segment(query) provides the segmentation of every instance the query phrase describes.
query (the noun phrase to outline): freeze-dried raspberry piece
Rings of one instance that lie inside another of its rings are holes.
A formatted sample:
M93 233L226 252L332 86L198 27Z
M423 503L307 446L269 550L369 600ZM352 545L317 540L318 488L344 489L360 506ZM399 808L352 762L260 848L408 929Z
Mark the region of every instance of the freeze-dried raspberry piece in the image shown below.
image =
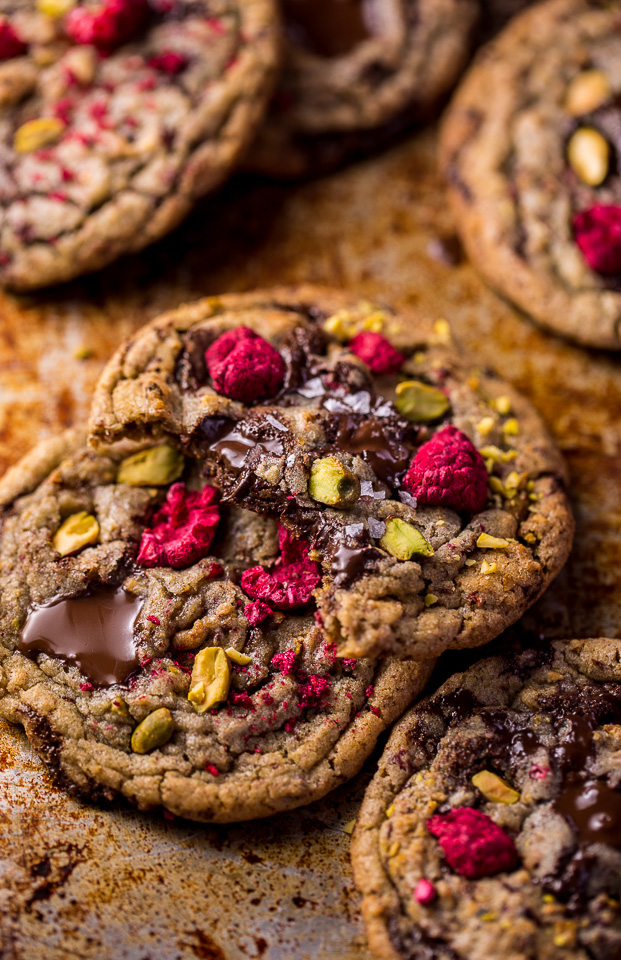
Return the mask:
M215 488L206 485L200 492L187 491L182 482L171 485L164 504L153 520L153 526L143 532L137 562L145 567L168 566L177 569L191 565L208 554L219 520L219 509L216 502L219 494ZM222 569L215 563L211 576L217 576Z
M278 541L280 552L280 556L275 564L280 565L286 565L308 559L309 545L303 541L293 536L289 531L279 524L278 527Z
M575 240L590 268L601 275L607 276L621 273L621 206L611 205L595 205L589 209L575 214L573 218L573 227Z
M256 626L271 616L272 612L271 608L263 601L257 600L247 604L244 610L244 615L251 626Z
M168 75L175 76L184 71L188 64L188 58L173 51L165 51L160 54L152 57L147 61L150 67Z
M463 807L453 810L445 815L436 815L427 820L427 828L438 840L450 867L461 875L469 879L474 879L513 869L517 861L516 849L512 839L487 815L470 808Z
M103 4L91 7L87 6L77 6L70 11L65 20L65 31L74 43L82 45L91 44L101 50L107 51L114 48L136 36L146 23L149 13L149 6L147 0L104 0Z
M8 60L21 55L26 51L27 45L20 39L12 26L5 18L0 21L0 61Z
M364 362L373 373L380 375L388 374L397 372L406 360L405 356L395 349L388 339L381 334L368 331L363 331L354 336L348 345L350 350Z
M318 675L310 674L306 679L299 689L300 707L312 707L317 706L322 697L327 691L331 685L331 681L328 678Z
M215 389L219 393L227 397L244 402L248 402L273 396L280 388L283 382L286 370L285 363L279 352L268 342L248 328L242 326L223 334L205 351L205 361Z
M271 664L285 676L290 675L293 671L296 658L296 652L290 649L282 653L277 654L272 657Z
M321 578L318 563L308 560L276 567L271 574L259 566L244 571L241 578L242 589L252 598L266 601L274 609L286 611L303 607L310 602L314 589L319 585Z
M416 497L418 503L448 507L461 512L477 513L484 508L487 498L487 471L482 457L466 435L453 426L446 426L429 441L421 446L412 461L403 481L403 488Z

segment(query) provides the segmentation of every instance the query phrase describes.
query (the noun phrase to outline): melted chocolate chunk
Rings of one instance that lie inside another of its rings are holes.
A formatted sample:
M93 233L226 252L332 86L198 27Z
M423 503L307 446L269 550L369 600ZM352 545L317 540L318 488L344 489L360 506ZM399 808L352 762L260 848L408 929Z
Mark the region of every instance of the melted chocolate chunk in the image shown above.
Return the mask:
M244 421L237 422L227 417L207 417L198 425L201 436L208 444L207 449L219 455L224 461L227 467L239 472L243 467L250 453L256 451L258 457L269 456L278 457L284 455L284 439L280 439L276 436L271 437L263 435L262 424ZM274 432L288 433L288 429L284 425L276 426L280 422L271 417L270 423Z
M122 683L138 667L138 658L134 643L133 626L144 601L120 588L116 589L101 587L81 596L56 600L49 604L31 609L21 634L18 650L29 656L41 652L76 664L94 685L101 686Z
M610 788L604 780L589 778L566 786L553 804L554 809L570 822L576 833L580 844L603 843L621 850L621 792Z
M292 42L320 56L327 58L337 57L347 54L372 35L368 7L368 3L363 0L283 0L283 5L286 31Z
M528 728L530 720L529 716L521 716L515 713L502 710L488 709L481 711L480 715L484 722L493 730L494 734L510 761L515 760L520 761L536 753L541 744L540 740L532 730Z

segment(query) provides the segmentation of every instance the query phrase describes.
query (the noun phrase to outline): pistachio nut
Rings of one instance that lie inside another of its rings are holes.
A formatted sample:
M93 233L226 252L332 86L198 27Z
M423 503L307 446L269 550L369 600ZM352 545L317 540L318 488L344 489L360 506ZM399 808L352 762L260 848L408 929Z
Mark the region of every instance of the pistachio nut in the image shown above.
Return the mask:
M58 18L63 16L76 5L76 0L36 0L36 8L39 13L54 18Z
M610 163L610 148L606 139L594 128L582 127L575 131L568 143L567 152L569 164L582 182L591 186L600 186L608 175Z
M388 553L400 560L408 560L415 554L425 556L432 556L434 551L431 545L417 528L401 518L391 517L386 522L386 530L379 543Z
M565 108L573 116L581 116L597 109L611 96L612 91L608 78L601 70L591 69L580 72L571 82L567 90L565 101Z
M195 657L191 677L188 698L198 713L203 713L226 700L229 691L230 681L230 668L229 661L225 652L221 647L206 647Z
M63 557L77 552L86 546L97 542L100 530L97 519L85 511L81 511L69 516L61 525L54 536L52 542L53 548Z
M506 804L512 804L518 801L520 797L519 793L508 785L503 779L491 771L483 770L472 777L472 783L487 799L493 802L498 802Z
M315 460L312 465L308 485L308 493L315 500L330 506L336 506L345 507L350 506L359 499L361 490L359 479L333 456Z
M476 544L480 549L506 549L509 545L509 541L505 539L492 536L486 533L481 533L478 538Z
M410 380L397 384L395 405L398 411L407 419L413 422L428 422L436 420L443 416L448 410L451 404L443 392L420 381Z
M166 708L159 708L148 715L144 720L139 723L133 732L131 740L131 748L135 753L144 754L156 748L161 746L169 740L175 728L175 724L170 711Z
M13 144L15 151L19 153L29 153L53 144L59 139L65 129L65 124L58 118L47 117L34 119L23 124L15 131Z
M156 486L167 485L180 477L183 472L185 464L185 458L179 451L167 444L162 444L139 452L123 460L118 468L117 482L135 486Z
M226 655L230 660L238 665L245 666L253 662L251 657L231 647L230 647L225 650Z

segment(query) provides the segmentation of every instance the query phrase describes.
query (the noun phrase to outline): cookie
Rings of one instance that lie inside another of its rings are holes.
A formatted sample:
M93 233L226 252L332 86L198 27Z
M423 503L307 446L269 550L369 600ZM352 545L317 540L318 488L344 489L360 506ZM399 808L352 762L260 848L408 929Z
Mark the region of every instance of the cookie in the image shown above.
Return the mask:
M587 346L615 349L621 348L621 182L616 159L619 142L621 75L621 14L617 4L606 5L584 0L551 0L520 15L480 56L461 85L445 119L441 145L442 163L459 229L468 254L488 282L545 327Z
M396 133L417 120L429 118L464 66L469 52L471 34L479 12L477 0L427 0L397 4L389 0L284 0L282 5L285 33L284 67L279 86L263 128L244 161L245 168L275 177L292 178L329 170L351 156L368 153L393 139Z
M280 552L276 523L245 510L220 507L211 488L190 489L189 471L180 454L163 446L141 449L121 444L100 455L84 448L84 436L78 431L33 451L0 484L0 717L23 725L31 742L65 788L82 797L107 801L120 794L142 809L163 808L171 813L201 821L228 822L260 817L311 802L357 773L380 735L425 686L432 664L338 660L308 606L302 612L276 613L250 602L238 584L241 574L251 564L272 562Z
M225 500L274 518L310 548L310 555L291 557L286 573L258 567L244 576L242 586L249 596L281 609L295 609L315 592L321 624L342 656L434 657L445 648L474 646L486 642L516 620L541 593L566 560L574 525L565 493L561 458L532 407L492 372L479 372L448 344L448 325L443 321L434 327L417 315L320 288L298 286L201 300L158 318L121 347L102 374L92 405L91 432L95 442L150 438L165 439L201 463L203 473L223 492Z
M371 948L376 956L390 960L413 957L440 960L491 958L614 960L621 952L621 800L619 759L621 748L621 640L591 639L552 643L550 648L481 661L466 672L450 679L437 693L410 711L394 729L373 781L367 789L353 837L352 860Z
M279 24L273 0L105 0L98 6L80 5L71 0L38 0L5 6L0 31L1 178L0 283L19 291L61 282L107 265L120 255L144 248L180 223L199 197L214 189L228 176L257 129L272 90L278 58Z

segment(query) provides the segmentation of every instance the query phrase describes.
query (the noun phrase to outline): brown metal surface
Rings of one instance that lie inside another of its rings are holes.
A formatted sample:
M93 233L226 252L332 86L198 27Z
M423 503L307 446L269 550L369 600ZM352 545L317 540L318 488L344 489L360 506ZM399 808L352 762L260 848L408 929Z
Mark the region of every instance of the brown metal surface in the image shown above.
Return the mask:
M390 153L321 181L292 189L237 180L219 197L203 204L179 232L145 254L50 295L19 299L0 294L0 471L40 438L84 417L96 374L117 342L156 313L201 295L285 282L312 281L342 285L368 295L414 305L430 316L449 320L456 336L484 365L490 363L533 399L567 456L578 523L576 547L564 574L527 620L530 629L557 636L621 635L621 418L621 367L618 359L580 350L540 331L484 286L467 263L457 262L451 217L434 166L434 131L427 131ZM134 813L126 808L103 810L75 803L55 789L21 737L0 726L0 955L3 960L106 958L145 960L266 958L270 960L362 960L367 957L348 865L348 838L341 828L353 815L373 764L354 782L321 803L272 821L232 828L203 828Z

